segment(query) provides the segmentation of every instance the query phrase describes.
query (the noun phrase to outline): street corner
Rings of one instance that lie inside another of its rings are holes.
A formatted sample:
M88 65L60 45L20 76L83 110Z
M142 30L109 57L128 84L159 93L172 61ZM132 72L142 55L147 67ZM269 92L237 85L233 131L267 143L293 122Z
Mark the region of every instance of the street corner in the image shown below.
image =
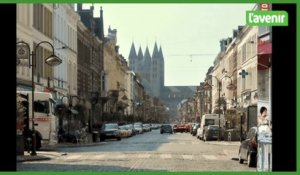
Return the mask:
M36 156L26 155L18 155L17 158L17 162L21 162L32 161L37 161L48 160L52 159L50 157L37 155Z

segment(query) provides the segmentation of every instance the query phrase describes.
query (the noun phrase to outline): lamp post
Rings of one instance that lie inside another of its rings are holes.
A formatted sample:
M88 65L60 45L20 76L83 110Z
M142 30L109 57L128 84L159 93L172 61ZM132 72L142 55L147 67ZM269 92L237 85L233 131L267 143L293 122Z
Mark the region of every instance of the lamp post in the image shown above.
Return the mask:
M237 87L233 84L232 85L232 80L231 77L233 76L226 76L228 75L225 76L220 79L215 76L211 76L213 77L217 80L218 88L217 87L218 93L218 103L219 123L218 137L218 141L220 141L220 129L221 131L220 122L220 118L221 102L221 92L222 80L225 78L229 78L231 81L231 82L228 86L227 84L227 89L229 90L233 90ZM205 82L204 87L205 90L210 90L212 89L212 85L207 82Z
M36 65L36 51L38 47L42 44L46 44L50 45L52 50L52 54L48 57L45 59L45 63L49 65L50 66L56 66L62 63L62 60L55 55L54 52L54 48L52 44L50 42L46 41L39 42L34 48L32 52L31 53L29 44L23 41L21 41L16 43L17 47L17 63L20 63L20 60L23 59L28 59L29 61L29 65L28 63L29 69L31 66L32 74L32 121L32 146L31 155L34 156L36 155L36 141L34 117L34 94L35 88L34 77ZM30 55L31 57L31 64L30 61Z

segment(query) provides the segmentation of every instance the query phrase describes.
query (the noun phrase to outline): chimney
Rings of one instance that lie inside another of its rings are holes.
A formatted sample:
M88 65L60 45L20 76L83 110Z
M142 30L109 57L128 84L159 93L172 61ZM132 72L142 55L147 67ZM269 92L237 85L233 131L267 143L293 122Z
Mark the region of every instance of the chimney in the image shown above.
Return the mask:
M234 29L236 30L233 30L233 38L236 38L238 34L238 30Z

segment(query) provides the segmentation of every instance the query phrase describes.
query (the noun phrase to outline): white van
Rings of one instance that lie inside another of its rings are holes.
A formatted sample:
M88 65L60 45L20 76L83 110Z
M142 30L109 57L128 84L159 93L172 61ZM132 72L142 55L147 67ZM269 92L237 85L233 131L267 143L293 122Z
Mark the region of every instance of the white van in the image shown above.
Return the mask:
M204 114L201 119L200 126L197 131L197 138L201 140L203 139L204 132L208 125L219 125L219 114ZM220 127L223 128L224 128L225 122L225 118L223 114L220 114Z
M55 102L51 93L45 92L34 92L34 108L35 106L34 113L34 119L36 135L36 141L37 149L41 148L42 143L55 144L57 143L58 120L58 116L55 115ZM30 91L17 91L17 95L18 94L28 95L29 111L29 128L31 131L32 127L32 92ZM18 101L23 99L20 98L16 99L18 100Z

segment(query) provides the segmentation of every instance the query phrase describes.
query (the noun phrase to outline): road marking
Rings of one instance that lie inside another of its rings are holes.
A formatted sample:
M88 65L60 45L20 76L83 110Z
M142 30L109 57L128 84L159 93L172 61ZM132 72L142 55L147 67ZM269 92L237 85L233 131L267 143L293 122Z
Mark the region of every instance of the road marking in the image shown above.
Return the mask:
M182 155L183 159L188 160L193 160L193 155Z
M72 155L70 157L69 155L66 159L68 160L73 159L78 159L83 156L79 155Z
M94 155L92 159L96 159L96 160L100 159L104 159L105 155Z
M202 155L205 159L216 160L217 158L213 155Z
M150 154L140 154L139 153L138 158L149 158L150 156Z
M163 159L170 159L171 158L171 154L162 154L159 156Z
M124 159L125 157L125 155L123 154L121 155L116 155L115 158L118 159ZM112 157L114 157L113 155Z

